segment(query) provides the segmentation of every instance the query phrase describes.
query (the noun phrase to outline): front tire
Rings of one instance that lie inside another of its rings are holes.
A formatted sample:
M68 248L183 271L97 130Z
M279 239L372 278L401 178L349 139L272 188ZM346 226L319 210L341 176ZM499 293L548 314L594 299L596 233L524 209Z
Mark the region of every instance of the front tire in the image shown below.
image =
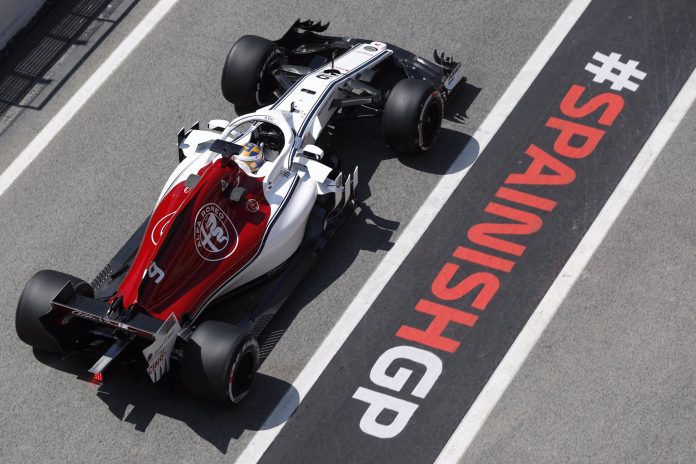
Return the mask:
M239 114L253 111L261 107L271 104L276 98L274 91L278 86L271 72L282 60L282 52L276 44L269 40L258 36L247 35L240 38L232 47L226 59L222 74L221 87L223 95L228 101L234 104Z
M71 282L77 293L86 296L93 297L94 291L90 285L78 278L61 272L49 270L42 270L35 274L25 286L18 303L16 310L15 325L17 334L22 341L41 351L57 354L63 354L64 350L59 340L69 338L67 332L69 327L62 327L54 321L41 321L42 317L52 311L51 303L68 282Z
M221 404L237 404L244 400L251 388L259 363L259 345L255 338L236 326L218 321L205 321L196 329L185 347L181 367L181 381L185 390L197 397Z
M434 146L438 138L443 116L444 102L441 94L433 85L425 81L412 79L405 79L398 82L391 91L388 96L382 116L382 128L386 143L399 155L415 155L427 151Z

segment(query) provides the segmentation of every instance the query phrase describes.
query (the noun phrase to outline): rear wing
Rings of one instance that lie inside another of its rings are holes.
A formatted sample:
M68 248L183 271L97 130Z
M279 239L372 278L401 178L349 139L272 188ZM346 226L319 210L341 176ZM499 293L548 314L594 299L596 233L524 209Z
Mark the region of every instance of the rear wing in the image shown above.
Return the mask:
M122 330L147 339L155 340L157 332L165 322L140 311L127 321L120 320L119 313L113 305L78 294L72 284L69 281L52 302L53 309L62 310L73 316L89 320Z
M137 312L131 315L124 312L118 303L111 304L78 294L70 281L52 301L52 309L66 312L70 315L95 322L124 332L127 337L116 337L114 342L88 372L98 376L135 337L143 338L151 341L142 352L148 365L147 372L153 382L158 380L170 369L170 357L178 335L181 331L181 326L173 313L164 321L142 312Z

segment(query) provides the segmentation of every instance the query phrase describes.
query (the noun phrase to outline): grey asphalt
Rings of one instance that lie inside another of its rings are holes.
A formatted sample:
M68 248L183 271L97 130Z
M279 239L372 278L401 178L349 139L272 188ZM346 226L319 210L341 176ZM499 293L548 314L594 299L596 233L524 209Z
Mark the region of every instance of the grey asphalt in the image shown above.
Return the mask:
M696 429L696 359L693 354L696 343L696 291L694 287L696 232L696 188L692 180L696 111L692 108L610 231L523 366L462 459L461 463L559 463L620 463L693 463L696 459L696 443L692 432Z
M552 0L516 1L451 1L436 9L426 2L362 2L255 2L242 5L230 2L186 2L181 0L28 169L0 199L3 274L0 283L0 462L79 462L191 462L233 460L253 434L394 241L471 134L481 122L566 5ZM362 36L388 41L428 57L434 47L460 58L472 87L453 103L458 122L448 121L438 150L427 160L405 163L391 156L381 142L378 127L365 121L344 127L338 136L339 153L361 166L362 198L367 206L338 236L316 267L316 273L299 288L270 332L281 339L263 364L255 389L243 406L232 410L220 410L194 400L167 385L153 385L119 367L101 389L77 379L89 364L77 358L60 361L36 357L14 335L14 307L24 282L39 268L56 268L90 280L147 215L165 178L176 165L175 134L180 126L200 120L232 116L231 107L220 97L219 72L228 47L242 34L279 36L296 17L332 20L331 33ZM632 254L639 243L631 232L631 248L619 240L606 253L615 260L635 259L636 263L617 262L621 269L632 269L629 285L611 287L603 295L628 313L620 319L617 311L561 311L548 331L558 338L540 346L470 450L470 459L485 461L584 460L611 459L620 450L611 437L624 438L628 460L633 460L629 427L618 429L619 419L605 420L610 434L602 435L600 428L608 410L630 393L634 399L664 391L662 403L630 403L621 418L639 427L642 419L675 420L689 411L678 395L688 395L694 377L687 377L689 357L671 358L666 351L646 351L633 335L686 349L688 298L681 298L683 288L661 294L659 285L643 297L675 299L644 304L642 299L630 300L637 279L655 275L643 254ZM4 169L156 2L140 0L41 111L25 110L0 137L0 169ZM687 245L672 241L677 223L683 226L684 242L689 240L688 220L676 213L658 240L648 236L651 246L676 251ZM628 383L600 349L612 346L641 365ZM639 307L652 324L625 331L626 318L633 317ZM665 188L687 188L687 182L662 181L655 185L645 207ZM564 387L578 371L576 390L539 389L554 378ZM666 388L656 377L653 361L681 378L675 385L665 371ZM632 429L649 438L641 445L670 450L645 429ZM544 348L572 340L577 333L578 344L567 351ZM660 223L653 214L640 223L646 234ZM685 320L666 319L681 304ZM603 388L604 378L615 378L615 390ZM582 425L594 433L578 438L575 433ZM610 327L615 337L606 340L598 335ZM686 176L690 166L685 161L676 174ZM75 61L68 55L55 72ZM572 316L588 318L579 329ZM658 406L671 400L674 407L668 411ZM564 420L574 411L581 422ZM541 349L547 358L533 365ZM677 204L684 210L688 191ZM600 326L593 331L585 329L590 322ZM600 325L600 315L613 318ZM517 390L516 407L509 399ZM626 295L613 293L625 287Z

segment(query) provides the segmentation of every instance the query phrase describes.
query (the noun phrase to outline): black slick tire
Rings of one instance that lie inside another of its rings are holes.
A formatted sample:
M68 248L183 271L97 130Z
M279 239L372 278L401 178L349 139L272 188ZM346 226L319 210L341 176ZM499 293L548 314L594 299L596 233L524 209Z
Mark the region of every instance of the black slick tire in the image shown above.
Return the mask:
M278 64L282 58L282 53L278 46L270 40L258 36L244 35L232 47L227 55L222 74L221 87L224 98L234 104L238 114L252 111L272 103L276 98L273 92L276 85L275 79L271 73L272 67Z
M63 354L64 350L58 340L66 338L66 332L69 328L55 325L48 321L44 321L40 319L51 311L51 302L65 286L70 281L77 293L86 296L93 297L94 292L91 286L81 279L61 272L49 270L43 270L36 273L25 286L17 305L15 319L15 326L17 334L22 341L38 350L55 354Z
M205 321L195 330L185 346L180 370L181 382L185 390L196 397L219 404L238 404L247 396L259 365L259 345L255 338L236 326L218 321Z
M434 146L438 138L443 116L444 102L440 93L433 85L423 80L403 79L396 84L388 95L382 117L382 129L386 144L399 155L415 155L427 151Z

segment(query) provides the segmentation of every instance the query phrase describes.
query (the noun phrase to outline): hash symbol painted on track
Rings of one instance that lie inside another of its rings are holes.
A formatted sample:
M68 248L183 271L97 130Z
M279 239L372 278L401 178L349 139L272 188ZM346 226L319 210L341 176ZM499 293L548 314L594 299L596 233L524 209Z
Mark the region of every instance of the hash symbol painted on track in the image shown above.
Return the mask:
M612 82L611 89L619 92L625 88L635 92L640 85L631 81L632 76L642 81L646 77L646 73L637 69L638 61L630 60L626 63L620 62L621 54L617 53L612 53L608 56L596 51L592 58L602 63L601 67L592 63L588 63L584 69L595 75L593 82L602 83L608 80ZM618 70L618 74L613 71Z

